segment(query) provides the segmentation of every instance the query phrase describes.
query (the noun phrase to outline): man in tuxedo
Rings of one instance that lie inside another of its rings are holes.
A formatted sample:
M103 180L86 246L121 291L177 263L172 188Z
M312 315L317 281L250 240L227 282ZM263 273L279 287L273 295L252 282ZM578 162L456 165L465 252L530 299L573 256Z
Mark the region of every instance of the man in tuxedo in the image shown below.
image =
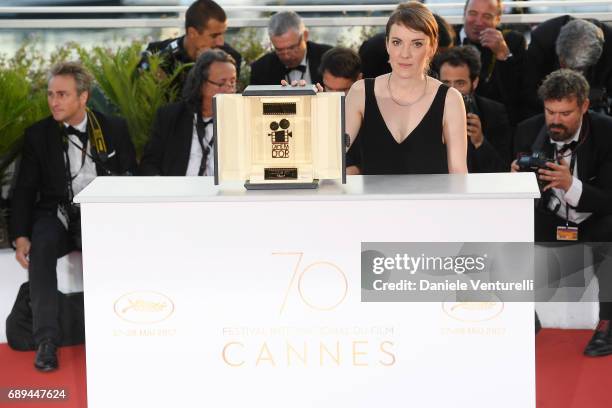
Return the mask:
M542 111L542 105L537 96L537 90L544 77L550 73L560 68L567 68L576 70L582 73L590 84L590 109L609 104L606 95L612 93L612 28L608 25L595 20L586 21L567 15L563 15L546 21L538 25L531 33L531 40L527 51L523 86L524 116L528 117Z
M522 34L512 30L499 30L501 20L502 10L501 0L467 0L464 9L464 25L458 29L456 39L457 45L473 45L478 49L481 55L481 66L480 79L477 94L492 99L505 105L509 115L510 122L514 124L518 122L520 111L519 93L523 68L523 63L526 51L526 41Z
M234 93L236 89L236 71L234 58L222 50L214 49L201 54L187 79L183 92L183 101L167 105L159 109L152 130L152 135L144 150L138 173L144 176L214 176L213 103L213 96L220 93Z
M201 53L209 49L222 49L233 57L236 64L237 75L238 75L242 58L240 53L224 42L224 36L227 30L227 16L222 7L212 0L197 0L188 7L185 16L185 35L178 37L148 44L145 54L159 54L165 59L162 68L169 76L182 64L193 63ZM176 85L181 92L189 71L187 68L177 78ZM148 68L147 59L143 58L140 65L141 68Z
M73 197L98 176L127 174L134 171L136 166L135 153L125 121L88 110L86 106L93 80L90 74L79 63L63 62L51 68L48 84L48 104L52 115L34 124L25 131L23 150L12 202L11 234L16 250L16 259L23 267L28 269L33 323L33 339L37 349L34 366L41 371L49 371L58 368L56 351L62 337L58 320L58 299L56 269L57 259L75 249L80 249L80 208L72 202Z
M480 56L476 48L472 46L462 46L452 48L436 57L436 62L440 71L440 80L447 85L455 88L463 95L467 114L468 152L468 168L471 173L500 172L507 172L511 159L511 146L512 132L504 105L475 93L479 85L480 63Z
M612 239L612 137L612 118L606 115L589 112L589 84L582 75L572 70L562 69L548 75L539 89L538 93L544 104L544 113L529 119L519 124L516 131L516 151L530 153L536 152L554 160L538 170L538 177L543 186L541 199L534 212L535 242L586 243L594 248L593 253L595 260L607 251L609 258ZM610 297L612 286L610 271L601 267L596 271L599 281L600 321L584 352L588 356L602 356L612 354L612 330L610 323L612 316L612 303ZM516 159L512 164L512 171L520 171Z
M322 83L322 78L318 70L322 56L331 46L308 41L309 33L298 14L292 11L283 11L272 16L268 25L268 32L274 51L267 53L251 64L251 70L250 85L279 85L283 79L290 83L302 80L307 84Z

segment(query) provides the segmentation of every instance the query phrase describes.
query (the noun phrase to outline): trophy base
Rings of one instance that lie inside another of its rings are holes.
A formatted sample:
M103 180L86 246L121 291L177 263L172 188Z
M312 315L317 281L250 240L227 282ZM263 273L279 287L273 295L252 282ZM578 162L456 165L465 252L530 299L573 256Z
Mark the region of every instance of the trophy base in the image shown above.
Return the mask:
M248 181L245 182L244 187L248 190L270 190L293 189L316 189L318 186L318 180L316 179L311 182L305 183L252 183Z

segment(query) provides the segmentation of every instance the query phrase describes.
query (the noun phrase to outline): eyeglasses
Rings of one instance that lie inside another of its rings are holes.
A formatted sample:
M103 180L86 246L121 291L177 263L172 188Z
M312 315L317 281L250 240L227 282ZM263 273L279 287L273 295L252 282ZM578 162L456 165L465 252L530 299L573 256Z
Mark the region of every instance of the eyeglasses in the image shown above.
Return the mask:
M232 89L236 89L236 81L232 81L222 82L221 83L212 81L207 79L206 82L207 82L218 87L219 88Z
M303 34L302 33L299 37L298 42L293 45L287 47L279 48L272 46L273 51L278 54L287 53L293 53L299 50L303 38Z

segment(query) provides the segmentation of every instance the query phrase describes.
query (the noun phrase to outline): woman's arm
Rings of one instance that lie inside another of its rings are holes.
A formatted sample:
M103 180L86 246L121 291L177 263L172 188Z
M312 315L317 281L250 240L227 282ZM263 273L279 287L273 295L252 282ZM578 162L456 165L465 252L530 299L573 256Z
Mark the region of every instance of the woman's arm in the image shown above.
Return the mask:
M358 134L362 124L365 104L365 88L363 80L359 80L353 84L348 93L345 100L345 130L350 138L350 144L351 146Z
M467 174L467 143L466 112L461 94L455 88L450 88L447 93L445 103L445 107L443 121L443 136L447 151L448 170L450 174L455 173Z

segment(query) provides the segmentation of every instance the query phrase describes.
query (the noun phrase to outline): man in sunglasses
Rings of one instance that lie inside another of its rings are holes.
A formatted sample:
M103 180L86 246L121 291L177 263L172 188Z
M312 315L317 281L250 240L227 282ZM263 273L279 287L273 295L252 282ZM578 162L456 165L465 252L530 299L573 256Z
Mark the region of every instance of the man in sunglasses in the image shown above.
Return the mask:
M302 80L307 84L322 83L322 77L318 70L322 56L331 46L308 41L309 33L298 14L292 11L284 11L272 16L268 25L268 32L273 50L252 63L250 85L279 85L283 79L289 83Z
M213 109L213 98L216 94L236 92L236 73L235 60L221 49L211 49L200 55L190 72L184 87L182 101L164 106L158 110L152 130L152 135L144 150L138 173L145 176L214 176L214 169Z

